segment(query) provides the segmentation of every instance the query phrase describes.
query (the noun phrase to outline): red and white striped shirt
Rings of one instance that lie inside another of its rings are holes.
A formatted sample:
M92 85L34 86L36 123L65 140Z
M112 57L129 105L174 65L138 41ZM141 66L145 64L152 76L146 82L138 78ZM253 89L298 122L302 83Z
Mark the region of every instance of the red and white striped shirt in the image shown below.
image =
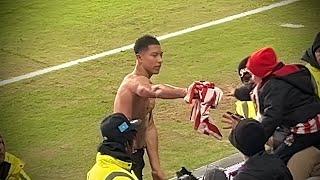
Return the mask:
M291 128L291 132L297 134L307 134L316 132L320 131L320 114L316 114L318 115L304 123L300 123L295 126L296 127Z
M213 123L213 119L209 115L211 108L216 108L218 104L221 99L223 94L222 90L217 87L215 87L214 83L205 81L196 81L188 87L188 92L184 100L188 103L192 105L192 109L191 113L190 120L194 122L194 129L204 134L213 136L220 140L222 139L222 135L220 131L217 126Z

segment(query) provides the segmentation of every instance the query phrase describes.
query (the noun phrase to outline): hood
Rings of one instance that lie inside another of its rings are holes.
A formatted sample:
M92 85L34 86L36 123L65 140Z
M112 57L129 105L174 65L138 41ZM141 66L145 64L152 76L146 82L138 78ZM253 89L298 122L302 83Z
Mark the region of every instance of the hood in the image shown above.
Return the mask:
M315 38L313 43L311 47L307 49L305 53L301 58L301 60L305 61L310 64L310 65L319 69L320 69L320 65L317 61L315 56L315 52L320 46L320 31Z
M109 142L106 140L104 140L103 143L100 144L98 148L98 152L99 152L103 155L109 155L120 160L127 162L132 162L132 160L130 156L126 151L125 149L126 149L125 145L115 142Z
M263 127L260 122L257 121L253 119L247 118L249 119L245 119L241 120L231 132L229 136L229 139L230 143L246 156L252 156L257 153L263 151L264 151L265 137L265 135Z
M101 165L100 166L104 167L108 167L109 165L107 164L113 164L118 166L129 171L130 171L132 167L132 163L120 160L113 157L109 155L104 155L99 152L98 151L96 158L96 162Z
M310 49L307 49L305 53L301 58L301 60L302 60L308 63L312 66L318 69L320 69L320 66L317 61L314 53L315 51L312 50L312 48L308 48Z
M277 71L273 73L272 77L283 80L295 87L299 89L304 93L313 95L316 93L315 90L314 86L312 83L312 77L309 71L305 66L301 65L287 65L283 67L286 68L284 67L288 66L288 68L295 66L297 67L297 70L290 72L292 73L285 74L281 74L281 68L277 73Z

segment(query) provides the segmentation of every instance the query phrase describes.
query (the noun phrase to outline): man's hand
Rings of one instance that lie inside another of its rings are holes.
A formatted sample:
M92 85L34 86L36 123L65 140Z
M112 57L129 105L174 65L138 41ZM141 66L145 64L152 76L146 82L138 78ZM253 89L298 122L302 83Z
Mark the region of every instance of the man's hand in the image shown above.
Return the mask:
M161 170L157 170L159 171L152 171L152 174L153 180L165 180L166 179L165 176L164 172Z
M186 94L185 98L186 98L187 95L188 97L188 98L184 100L186 100L189 104L193 99L198 99L200 98L199 94L199 90L201 87L201 85L199 83L195 82L190 85L188 86L190 87L186 88Z
M226 124L228 125L226 126L224 126L223 129L235 129L235 128L238 123L243 117L239 115L232 113L228 111L228 113L227 111L224 115L223 113L223 118L225 118L221 121Z

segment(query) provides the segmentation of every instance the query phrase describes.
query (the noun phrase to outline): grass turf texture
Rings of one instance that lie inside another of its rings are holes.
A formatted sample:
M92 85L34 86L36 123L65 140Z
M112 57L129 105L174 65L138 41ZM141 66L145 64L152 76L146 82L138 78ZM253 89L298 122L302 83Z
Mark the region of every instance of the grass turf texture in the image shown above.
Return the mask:
M0 51L1 58L0 63L0 79L5 79L50 66L87 56L92 54L119 47L125 44L131 44L139 36L146 32L161 35L165 34L216 19L235 14L258 7L275 1L269 0L265 0L257 2L248 2L244 0L230 1L217 0L212 2L191 0L187 3L184 1L160 1L156 2L144 0L138 2L130 0L108 1L95 0L90 2L83 0L74 1L70 0L62 1L44 2L40 0L34 0L30 1L0 1L0 15L1 31L0 42L1 46Z
M77 66L12 84L0 88L0 131L6 138L9 151L23 158L27 163L26 170L33 179L84 179L87 171L94 163L96 147L100 140L98 126L102 117L111 112L114 97L118 86L125 74L130 73L134 66L134 56L130 50L95 62L85 63ZM267 45L275 46L280 58L288 62L297 62L306 48L310 46L314 36L319 29L317 21L320 17L317 1L303 1L214 27L205 29L163 41L164 57L164 63L160 74L152 79L156 83L167 83L182 86L187 86L194 80L210 80L214 82L226 92L232 87L236 86L239 82L235 70L239 61L257 48ZM222 158L237 151L227 142L228 131L222 131L225 137L221 142L193 131L192 124L188 122L189 112L188 106L180 100L157 100L155 112L155 118L159 133L161 163L168 176L172 176L182 165L193 169ZM53 48L66 43L67 47L59 51L61 56L49 59L57 55L55 50L49 48L45 59L39 58L38 53L45 53L38 49L41 45L33 47L33 58L45 60L53 64L59 63L66 59L81 56L94 51L100 52L106 47L110 48L128 43L144 32L164 34L189 26L212 19L209 12L206 17L201 17L191 22L184 17L188 22L178 25L179 18L171 20L174 27L167 27L155 30L156 24L151 25L147 30L142 29L129 33L120 28L124 32L109 37L99 35L98 47L86 48L82 51L72 53L72 49L76 42L62 41L55 41L47 45ZM24 73L29 63L35 66L29 70L40 68L34 61L21 62L8 54L8 59L0 62L12 60L12 69L8 65L5 69L11 69L5 76ZM221 8L216 12L220 18L232 14L257 7L262 4L250 4L243 1L241 6L235 6L229 10L223 2ZM218 110L213 110L212 114L219 126L222 126L220 122L222 113L228 110L232 110L234 100L224 97ZM304 24L306 28L292 29L280 27L282 23ZM187 8L166 10L175 13L187 11ZM95 32L91 33L89 37L81 36L88 41L96 41L96 38L91 38ZM149 168L145 168L146 179L151 179ZM17 45L14 40L11 48L28 46L24 44ZM106 39L115 41L110 45L106 43ZM130 23L124 20L122 26ZM29 38L35 38L36 34L32 34ZM106 45L99 48L100 42ZM211 10L217 7L209 6ZM55 37L50 34L49 39ZM81 44L78 49L82 50Z

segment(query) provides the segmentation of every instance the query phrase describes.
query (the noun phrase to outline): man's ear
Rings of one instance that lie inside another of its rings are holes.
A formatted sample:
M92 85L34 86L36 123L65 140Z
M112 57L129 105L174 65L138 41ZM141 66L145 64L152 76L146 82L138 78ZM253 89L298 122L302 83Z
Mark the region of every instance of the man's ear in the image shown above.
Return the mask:
M136 58L138 61L139 62L143 61L142 60L141 54L136 54Z

